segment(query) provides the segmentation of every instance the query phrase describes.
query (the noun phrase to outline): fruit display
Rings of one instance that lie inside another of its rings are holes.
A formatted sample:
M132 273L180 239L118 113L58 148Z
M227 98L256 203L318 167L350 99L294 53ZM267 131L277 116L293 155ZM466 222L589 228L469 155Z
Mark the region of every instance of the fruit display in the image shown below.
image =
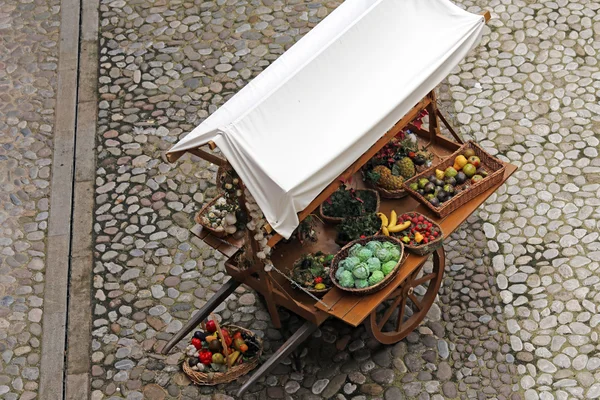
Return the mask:
M392 235L398 238L408 247L418 247L432 242L444 236L443 235L440 227L432 221L421 214L414 212L410 212L398 216L396 225L401 227L404 229L398 229L390 233Z
M217 199L213 204L209 206L207 210L200 215L200 221L203 225L211 228L216 232L223 232L227 234L233 234L238 230L237 225L237 212L239 211L239 207L235 204L228 203L227 199L223 196Z
M390 241L370 240L363 245L359 243L352 245L347 252L347 256L338 261L333 279L335 279L337 284L342 288L353 289L364 289L378 284L394 270L400 260L402 253L401 246Z
M458 150L435 166L429 168L404 183L403 187L414 197L429 208L439 217L444 217L471 199L480 194L502 180L505 169L504 163L487 153L476 144L471 141L461 146Z
M432 154L423 149L419 151L418 148L416 135L409 131L402 131L388 142L375 156L371 158L363 168L365 180L379 188L389 191L403 191L402 186L405 180L413 177L416 173L418 167L426 167L431 164Z
M329 222L341 222L344 217L358 217L378 210L379 204L379 198L376 191L367 189L361 190L357 190L352 188L346 189L346 185L341 185L338 190L331 195L325 202L321 204L321 213L324 219Z
M205 331L196 331L186 349L186 354L189 358L185 361L190 369L194 371L205 372L226 372L233 367L250 361L259 355L261 349L261 345L257 338L250 332L240 328L234 327L223 327L219 328L215 321L210 320L205 323Z
M397 214L394 210L392 210L389 219L385 214L381 213L377 214L380 219L381 223L380 228L382 232L385 236L389 236L393 233L401 231L406 229L410 227L411 221L402 221L399 225L398 222L399 222Z
M330 272L330 264L334 256L329 254L325 254L321 252L304 254L300 259L295 262L291 277L295 283L310 291L325 291L331 288Z

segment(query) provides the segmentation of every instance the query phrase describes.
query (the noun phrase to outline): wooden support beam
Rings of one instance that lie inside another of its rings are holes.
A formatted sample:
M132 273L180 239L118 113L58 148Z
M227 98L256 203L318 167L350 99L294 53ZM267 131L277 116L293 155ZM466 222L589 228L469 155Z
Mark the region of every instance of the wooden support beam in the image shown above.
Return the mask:
M214 155L205 151L200 148L194 148L196 149L192 149L188 150L188 152L199 157L216 165L221 166L226 165L228 161L224 159Z
M484 17L486 23L491 19L491 15L490 11L486 10L480 14Z
M298 214L299 222L303 221L307 216L314 212L314 210L338 189L342 182L346 181L351 177L398 133L408 124L416 118L418 114L430 105L431 101L430 95L427 95L418 103L382 137L374 144L356 161L328 186L302 211ZM269 247L273 247L283 238L280 234L276 233L271 238L268 243ZM272 229L270 227L265 229Z

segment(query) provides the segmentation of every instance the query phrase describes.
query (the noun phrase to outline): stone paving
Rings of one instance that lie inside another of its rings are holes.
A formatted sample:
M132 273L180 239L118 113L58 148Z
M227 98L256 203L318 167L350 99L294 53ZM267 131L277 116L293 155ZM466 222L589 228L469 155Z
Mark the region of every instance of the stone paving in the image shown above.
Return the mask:
M352 329L336 321L327 322L308 342L302 354L285 362L253 388L244 398L433 399L456 398L539 399L600 398L599 285L600 160L598 156L600 119L598 50L600 46L600 4L592 1L463 1L458 4L476 13L481 5L494 12L481 43L440 88L440 100L466 138L473 137L492 153L519 166L519 172L446 242L447 264L443 288L424 325L395 346L380 346L362 328ZM336 7L339 2L293 1L226 1L208 2L113 0L101 2L99 105L95 223L94 320L92 339L92 399L184 399L227 398L238 384L215 388L193 386L180 371L181 347L164 356L157 354L169 338L226 280L222 256L188 233L195 211L215 195L214 167L187 156L175 165L166 163L162 153L204 119ZM251 291L240 288L216 311L225 321L249 327L265 338L267 353L279 345L299 319L283 314L287 332L273 329L263 305Z
M0 298L0 398L10 400L36 398L39 383L44 286L45 257L52 157L54 117L56 98L59 28L59 2L54 0L21 1L13 0L0 0Z

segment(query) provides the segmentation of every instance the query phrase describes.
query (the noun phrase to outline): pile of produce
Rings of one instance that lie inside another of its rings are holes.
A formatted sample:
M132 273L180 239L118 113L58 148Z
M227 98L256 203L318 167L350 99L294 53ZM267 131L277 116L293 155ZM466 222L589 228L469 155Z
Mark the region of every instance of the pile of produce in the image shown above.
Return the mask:
M483 179L488 176L488 172L481 167L481 161L475 154L471 148L465 150L463 154L457 156L454 161L454 165L447 168L443 171L438 169L435 170L435 174L427 178L421 178L416 182L410 183L410 188L423 196L435 207L447 201L457 194L460 190L461 185L465 184L463 190L467 189L470 183L475 183Z
M380 222L376 213L372 212L358 217L346 217L337 227L338 235L335 242L344 243L344 244L363 237L376 235L380 227Z
M331 195L322 205L322 209L324 216L337 218L352 217L357 217L368 213L377 211L378 202L377 193L370 190L356 190L352 188L346 190L346 185L341 185L338 190Z
M329 274L331 261L334 257L333 255L325 254L319 251L313 254L304 254L295 264L295 266L292 272L292 278L296 283L309 290L317 290L317 291L329 289L331 288L331 282Z
M385 241L372 240L364 246L358 243L353 245L350 249L347 257L339 261L335 274L335 278L340 286L344 288L350 288L363 289L377 284L393 271L400 259L401 253L401 247L391 242Z
M214 321L211 320L206 322L206 332L196 331L186 349L186 354L190 357L186 361L191 369L195 371L208 372L226 372L229 368L244 363L258 355L260 348L260 344L254 336L244 331L239 330L235 331L225 328L221 328L221 332L229 350L227 357L224 353L224 346L221 339L217 333L217 327Z
M424 149L420 151L418 149L416 135L408 131L403 131L389 141L377 154L368 161L364 168L366 180L384 189L393 191L402 189L404 181L413 177L416 173L416 166L430 166L432 155Z
M439 238L442 234L441 229L436 225L427 220L424 216L417 213L407 213L397 216L396 212L392 211L389 219L382 213L378 214L381 220L381 226L382 232L386 235L391 235L397 237L405 244L409 246L416 247L427 244Z
M203 225L211 228L218 232L223 231L228 234L234 234L238 230L237 225L238 221L237 216L239 209L238 205L229 203L225 197L221 197L207 209L200 217Z

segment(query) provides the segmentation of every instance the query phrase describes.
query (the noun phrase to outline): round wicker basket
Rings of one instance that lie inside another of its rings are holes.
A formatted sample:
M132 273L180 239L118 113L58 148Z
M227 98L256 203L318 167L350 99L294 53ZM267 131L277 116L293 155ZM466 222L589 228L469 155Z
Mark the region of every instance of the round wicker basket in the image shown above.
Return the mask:
M259 345L259 349L255 357L241 364L233 366L228 366L227 372L203 372L194 370L189 366L187 357L183 362L182 367L185 374L195 383L199 385L214 385L228 383L233 381L253 370L259 363L263 348L262 341L251 331L245 328L234 325L224 325L223 327L233 334L237 332L244 332L256 338ZM224 354L226 358L230 351L225 342L222 336L221 329L216 318L212 317L217 327L217 332L224 348Z
M315 296L320 298L330 291L331 287L331 286L321 290L312 289L304 286L302 286L302 288ZM294 275L295 270L300 267L300 265L301 257L294 262L291 273L291 277L295 276ZM300 290L297 286L301 286L297 283L293 285L292 285L295 289Z
M405 260L404 253L404 246L402 242L394 237L381 235L378 235L352 241L345 246L337 253L332 261L330 272L330 277L333 284L338 288L343 291L358 295L366 295L377 292L382 289L390 283L398 272L400 267ZM392 243L400 247L400 256L398 262L394 268L383 280L376 284L363 289L351 288L342 287L337 281L335 274L339 262L347 257L351 247L358 243L359 244L364 245L373 240L393 242Z
M408 252L421 256L423 256L431 253L443 246L443 232L440 226L432 220L424 215L417 212L407 212L406 214L412 217L418 217L422 216L425 220L429 222L433 225L439 230L440 234L438 238L425 244L421 244L417 246L412 246L408 244L404 244L404 246ZM400 233L391 233L390 231L390 235L397 238L400 236Z

